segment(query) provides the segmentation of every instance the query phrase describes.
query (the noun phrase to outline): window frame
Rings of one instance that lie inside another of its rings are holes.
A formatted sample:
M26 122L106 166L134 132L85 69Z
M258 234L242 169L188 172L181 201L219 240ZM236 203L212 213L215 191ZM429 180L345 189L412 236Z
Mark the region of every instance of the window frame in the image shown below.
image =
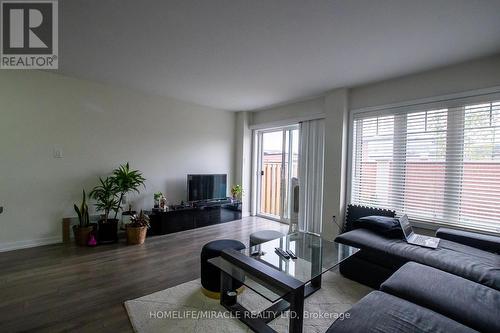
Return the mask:
M357 109L351 109L349 113L348 124L347 163L347 173L345 191L346 205L352 201L354 171L353 166L357 141L354 135L360 135L360 133L354 133L354 124L355 120L362 118L402 114L406 116L412 112L444 108L448 109L447 115L453 122L447 121L446 143L446 164L448 165L448 158L451 151L459 144L463 150L464 148L463 142L454 143L453 147L448 146L448 142L453 142L449 136L457 133L457 131L450 131L450 126L454 126L465 114L465 105L484 103L496 100L500 100L500 87L494 87L485 89L429 98L410 101L374 107L369 107ZM467 225L461 225L458 223L447 223L433 222L412 218L411 221L415 226L434 230L443 226L450 227L455 227L472 230L479 230L494 234L500 233L500 226L496 228L496 231L486 230L479 226ZM450 209L450 202L447 202L445 195L445 208L443 212L455 216L459 216L459 209ZM445 178L445 194L453 190L450 182ZM450 109L463 108L460 112L450 110ZM463 158L462 161L458 167L463 168ZM393 207L397 211L402 207ZM396 131L396 119L395 117L395 133ZM396 134L393 139L396 143ZM464 131L465 125L460 130ZM448 177L448 171L444 176Z

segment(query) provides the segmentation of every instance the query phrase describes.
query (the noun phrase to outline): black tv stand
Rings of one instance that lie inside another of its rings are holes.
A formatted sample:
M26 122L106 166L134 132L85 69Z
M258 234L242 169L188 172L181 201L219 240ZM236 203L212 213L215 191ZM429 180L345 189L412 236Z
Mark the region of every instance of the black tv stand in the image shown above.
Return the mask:
M149 214L150 218L151 227L148 231L148 235L162 235L223 223L241 219L241 201L235 201L233 202L229 199L224 199L220 200L214 200L199 202L195 202L185 205L172 206L170 210L166 212L156 212L154 211Z
M191 202L194 207L202 207L215 206L228 204L232 203L230 199L224 198L226 199L221 199L207 200Z

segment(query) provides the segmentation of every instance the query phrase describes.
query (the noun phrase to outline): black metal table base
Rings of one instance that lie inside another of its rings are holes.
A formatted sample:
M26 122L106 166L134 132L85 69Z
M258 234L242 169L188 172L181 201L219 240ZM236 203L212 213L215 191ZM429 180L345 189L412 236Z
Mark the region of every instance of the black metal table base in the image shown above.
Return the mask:
M237 318L255 332L264 333L273 333L277 332L267 325L267 324L280 316L284 313L289 310L289 333L301 333L303 328L304 300L315 292L321 288L321 276L319 276L303 287L297 289L292 291L282 299L261 312L257 314L253 313L237 302L236 296L228 296L228 292L234 291L233 284L234 280L231 276L221 271L221 296L220 303Z
M303 333L304 303L305 299L321 288L322 280L322 274L336 266L344 260L356 253L359 249L326 240L317 235L303 232L297 232L280 239L276 241L269 242L268 254L264 253L254 258L232 249L226 249L222 251L220 257L213 258L208 261L221 270L221 296L220 303L235 316L255 332L276 332L267 324L286 313L289 323L289 332L296 333ZM239 303L235 289L243 284L261 296L273 302L271 306L259 313L251 312ZM297 265L287 265L285 259L269 250L277 247L284 249L291 248L298 256Z

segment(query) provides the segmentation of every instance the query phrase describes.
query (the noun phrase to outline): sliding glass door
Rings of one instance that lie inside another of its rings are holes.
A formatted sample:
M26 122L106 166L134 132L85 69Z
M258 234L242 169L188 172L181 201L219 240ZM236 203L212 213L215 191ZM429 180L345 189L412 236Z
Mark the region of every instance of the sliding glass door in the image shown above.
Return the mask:
M258 146L257 163L257 213L262 216L279 220L283 222L288 223L290 216L291 202L291 186L292 178L298 178L298 160L299 134L298 125L259 131L257 135Z

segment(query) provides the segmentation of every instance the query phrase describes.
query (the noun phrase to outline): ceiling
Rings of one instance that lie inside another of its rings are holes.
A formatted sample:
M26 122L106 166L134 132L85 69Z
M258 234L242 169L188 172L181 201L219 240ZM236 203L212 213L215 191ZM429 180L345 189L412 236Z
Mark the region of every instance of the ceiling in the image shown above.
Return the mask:
M500 52L500 0L494 0L211 0L148 1L128 0L60 0L60 72L70 76L104 82L226 110L252 110L318 95L334 88L358 85L456 63Z

